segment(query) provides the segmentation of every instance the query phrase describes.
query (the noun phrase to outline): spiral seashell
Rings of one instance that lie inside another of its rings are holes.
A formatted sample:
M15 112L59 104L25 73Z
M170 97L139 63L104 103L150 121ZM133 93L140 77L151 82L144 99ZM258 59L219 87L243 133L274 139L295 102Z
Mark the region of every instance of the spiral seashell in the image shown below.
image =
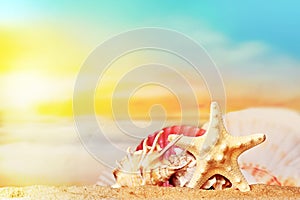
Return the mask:
M155 150L159 138L164 131L159 131L156 135L150 148L148 148L147 143L147 137L143 142L143 149L138 151L132 152L128 149L126 157L121 161L117 163L118 167L113 170L113 174L117 182L111 187L131 186L152 185L161 185L165 182L169 180L171 176L177 172L177 171L184 170L189 163L188 161L182 162L182 160L179 160L171 162L163 158L163 155L177 142L175 141L170 143L160 151ZM181 137L179 135L178 139Z

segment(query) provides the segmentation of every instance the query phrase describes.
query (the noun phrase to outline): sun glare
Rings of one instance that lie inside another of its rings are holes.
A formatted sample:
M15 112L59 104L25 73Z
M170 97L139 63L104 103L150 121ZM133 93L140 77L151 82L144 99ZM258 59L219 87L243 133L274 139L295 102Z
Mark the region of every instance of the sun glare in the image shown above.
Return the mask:
M49 91L49 87L51 87L44 77L40 74L32 72L16 72L18 73L13 73L6 76L5 81L3 86L4 88L6 103L9 107L20 109L31 108L31 107L48 98L50 94Z

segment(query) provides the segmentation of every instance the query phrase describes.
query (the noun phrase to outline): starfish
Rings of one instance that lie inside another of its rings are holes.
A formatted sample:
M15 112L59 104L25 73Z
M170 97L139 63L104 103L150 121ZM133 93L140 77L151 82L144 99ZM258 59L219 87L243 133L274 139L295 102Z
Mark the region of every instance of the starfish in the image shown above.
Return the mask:
M264 134L255 134L247 136L232 136L226 129L223 121L223 117L217 102L211 102L210 120L207 132L203 136L193 137L184 136L175 144L189 152L196 158L196 169L187 187L194 188L200 188L211 176L218 174L223 176L231 182L233 188L236 188L243 192L250 191L250 187L240 170L238 163L238 157L245 151L265 141L266 137ZM170 142L176 139L176 135L171 135L167 138Z

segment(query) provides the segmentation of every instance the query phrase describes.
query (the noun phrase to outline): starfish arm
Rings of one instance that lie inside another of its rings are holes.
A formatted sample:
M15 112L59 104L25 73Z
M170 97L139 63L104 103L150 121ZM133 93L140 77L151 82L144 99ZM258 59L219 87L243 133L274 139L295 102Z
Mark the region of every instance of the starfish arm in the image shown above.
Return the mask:
M214 147L214 146L220 138L219 123L219 119L218 121L215 117L210 123L208 128L206 134L205 133L206 139L202 142L203 144L201 149L201 154L207 153L210 149Z
M193 154L195 156L199 154L198 146L202 146L202 145L205 139L205 137L204 136L192 137L184 136L177 141L175 145L183 149L184 150L186 150ZM179 136L172 134L168 136L169 143L170 142L171 142L177 138Z
M194 173L191 179L187 185L187 187L192 188L198 188L200 189L202 185L206 182L206 179L207 181L209 177L207 178L203 176L200 172L200 170L201 169L197 168Z
M227 178L231 183L233 188L236 188L243 192L250 191L250 189L249 185L247 181L240 170L238 164L236 163L234 164L230 164L232 165L225 167L228 169L217 171L217 174L219 174Z
M266 137L264 134L252 134L254 135L244 136L237 137L231 136L230 135L229 140L233 142L231 142L233 148L240 154L249 149L265 141Z
M187 186L187 187L192 188L198 188L200 189L206 182L210 177L214 175L214 171L210 170L208 170L210 166L208 164L205 160L199 160L198 158L197 162L196 166L197 166L195 171L192 177Z

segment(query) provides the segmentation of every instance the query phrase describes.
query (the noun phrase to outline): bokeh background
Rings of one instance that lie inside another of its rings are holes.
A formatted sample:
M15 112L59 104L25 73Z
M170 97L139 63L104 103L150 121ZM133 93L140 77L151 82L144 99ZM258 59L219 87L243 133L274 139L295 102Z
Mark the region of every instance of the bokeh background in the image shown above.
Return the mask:
M0 185L63 184L94 184L103 166L89 155L80 144L73 121L72 104L73 87L81 66L91 51L108 38L125 31L142 27L160 27L175 30L189 36L205 48L217 66L223 79L227 97L226 112L234 111L252 107L281 107L300 111L300 54L299 3L295 1L283 2L263 2L259 1L243 2L230 1L226 2L175 1L167 0L140 1L136 0L122 1L10 1L0 0L0 150ZM144 121L149 119L149 108L154 104L163 105L169 119L175 120L181 116L180 104L174 95L161 88L145 87L136 93L129 102L132 119ZM144 56L137 53L131 57L121 59L111 71L107 72L100 89L95 92L95 102L96 114L108 122L112 124L111 94L117 80ZM191 75L190 80L198 92L199 106L190 110L201 109L204 119L207 115L210 101L209 95L202 80L195 80ZM129 100L129 98L116 95L117 101ZM131 87L130 83L121 88L124 92ZM161 120L160 113L156 113L154 119ZM188 73L183 65L181 71ZM173 78L164 73L166 78Z

